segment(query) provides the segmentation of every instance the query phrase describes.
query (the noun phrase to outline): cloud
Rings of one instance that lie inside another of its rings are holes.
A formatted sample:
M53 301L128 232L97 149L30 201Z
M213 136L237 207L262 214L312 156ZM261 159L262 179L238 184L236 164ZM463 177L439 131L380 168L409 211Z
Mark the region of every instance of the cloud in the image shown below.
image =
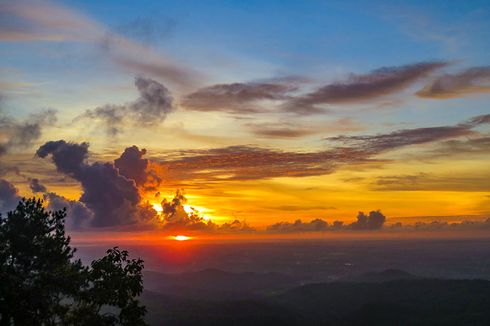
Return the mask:
M47 188L42 184L40 183L39 179L35 178L34 178L30 180L29 184L30 188L33 193L43 193L47 192Z
M17 205L21 198L18 193L18 191L13 184L8 181L4 179L0 179L0 213L5 213L14 209Z
M298 177L329 174L346 165L359 165L381 162L376 156L382 153L399 149L407 146L452 140L465 136L479 136L473 129L479 126L490 122L490 115L481 115L451 126L406 129L375 135L361 135L329 137L324 138L334 146L324 151L310 152L283 151L251 146L233 146L221 148L182 151L170 154L168 159L159 163L162 172L168 180L180 182L186 180L193 180L194 185L200 182L235 180L248 180L265 179L279 177Z
M432 72L447 65L446 62L437 61L433 62L425 62L395 67L386 67L375 70L367 74L359 75L352 74L346 81L333 83L322 87L308 94L297 97L285 104L285 109L288 111L305 114L323 112L323 110L316 105L330 104L359 103L398 92L406 88L422 78L427 76Z
M94 214L91 225L95 227L115 226L148 222L155 217L155 211L147 206L140 204L141 198L135 181L120 174L118 169L112 163L106 162L87 163L88 153L88 143L69 143L62 140L48 142L41 146L35 155L44 158L50 155L58 171L71 177L80 182L83 189L83 193L80 199Z
M408 129L400 130L385 134L371 135L349 136L341 136L324 138L329 141L339 142L349 146L354 146L360 148L364 148L367 152L378 153L399 148L410 145L421 144L466 136L474 135L475 133L472 129L480 125L490 123L490 114L474 117L464 122L451 126L432 127Z
M456 74L445 74L438 77L429 83L422 89L416 93L418 96L426 98L441 99L463 97L471 94L482 93L490 93L490 66L484 66L482 67L475 67L468 69Z
M66 227L71 230L76 229L81 229L86 228L90 226L94 216L93 212L83 203L79 201L74 200L70 200L66 198L55 193L50 192L44 194L44 198L48 203L46 209L54 211L61 210L66 208L67 212L66 221Z
M180 104L187 110L202 111L220 111L230 113L256 113L263 112L265 109L261 106L260 102L266 100L272 101L283 100L289 98L289 94L297 89L296 85L288 83L234 83L230 84L219 84L203 88L196 91L183 97Z
M125 69L137 74L141 73L162 78L169 82L181 87L192 87L201 75L166 55L160 53L150 47L122 36L84 15L68 8L48 1L17 1L0 4L0 40L7 41L48 41L83 42L92 45L113 62Z
M36 141L41 137L43 128L53 125L56 121L56 110L46 110L39 113L30 114L25 120L21 121L14 119L0 113L0 131L5 139L0 145L0 155L5 154L10 150L23 149L29 148Z
M135 80L135 85L139 92L140 97L134 101L123 105L107 105L91 110L87 110L83 115L78 117L76 120L84 118L93 119L99 119L107 126L109 134L114 135L120 132L123 125L128 122L138 126L152 126L157 125L164 121L169 113L174 111L173 99L168 89L160 83L151 79L138 76Z
M475 231L479 231L490 230L490 218L481 221L469 220L465 220L460 222L450 223L446 221L438 221L438 220L426 222L417 222L413 224L407 224L397 223L392 225L387 229L394 230L417 231L469 231L467 230Z
M259 123L261 124L252 123L246 125L250 129L253 134L259 137L272 138L295 138L302 137L314 134L321 132L313 128L301 127L296 124L291 124L285 123L277 124Z
M208 231L212 230L214 227L214 223L207 221L196 212L194 211L189 213L184 209L184 205L187 201L187 200L182 191L178 190L172 200L168 201L166 198L161 202L163 219L164 223L164 228L171 229L182 229Z
M23 120L14 119L2 112L1 107L0 108L0 177L10 172L13 172L19 175L19 170L17 166L12 166L6 163L6 160L2 160L2 156L6 155L10 152L14 152L30 148L34 143L40 139L44 130L45 129L55 124L56 120L56 111L52 110L47 110L37 113L33 113Z
M213 222L213 221L204 219L199 213L198 211L191 207L186 210L183 206L188 202L182 190L177 190L174 196L171 200L164 199L161 203L162 209L163 228L170 230L177 230L198 231L224 233L246 233L255 232L256 230L243 221L235 220L231 222L227 222L220 225Z
M297 138L320 133L328 132L330 133L340 131L357 131L362 129L362 126L354 120L350 118L342 118L329 122L325 122L301 126L299 122L291 123L249 123L245 124L253 134L259 137L270 138Z
M271 225L266 228L266 232L273 233L292 233L313 232L321 232L331 230L327 222L321 219L315 219L309 222L304 222L300 219L299 219L292 223L288 222L282 222L276 223Z
M119 169L119 173L124 176L130 179L134 180L137 186L141 186L145 184L148 176L146 171L148 166L148 159L144 159L143 157L146 153L146 149L139 150L138 146L133 146L125 149L121 156L114 161L114 165Z
M371 211L368 216L364 212L359 212L357 216L357 221L350 224L349 227L355 230L372 230L381 229L387 218L378 210L376 211Z
M433 156L445 156L478 155L488 155L490 152L490 136L482 136L484 137L473 138L460 140L456 139L446 141L441 143L437 148L429 153Z
M360 211L356 221L349 224L345 224L341 221L334 221L331 225L326 221L322 219L314 219L309 222L303 222L300 218L294 222L285 222L287 221L280 222L267 226L265 232L272 233L297 233L320 232L348 230L377 230L382 228L387 218L379 211L372 211L367 215Z
M395 175L378 177L371 187L375 190L388 191L475 191L480 192L485 191L490 192L490 185L487 180L490 180L490 173L481 173L481 172L474 175L461 175L441 176L425 173L402 175Z

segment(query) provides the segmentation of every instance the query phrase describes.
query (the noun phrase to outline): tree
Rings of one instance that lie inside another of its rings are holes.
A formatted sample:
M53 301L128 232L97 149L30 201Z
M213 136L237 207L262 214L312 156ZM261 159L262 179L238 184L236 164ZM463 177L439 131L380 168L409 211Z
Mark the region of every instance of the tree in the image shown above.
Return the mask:
M84 266L79 259L74 259L75 249L70 247L70 238L65 235L64 223L66 215L66 209L49 213L44 209L42 200L33 199L21 200L15 210L7 213L7 218L0 216L0 325L145 325L144 318L147 309L139 304L138 297L143 289L142 272L144 265L141 259L131 260L127 251L121 251L116 247L108 250L106 256L93 262L90 267Z

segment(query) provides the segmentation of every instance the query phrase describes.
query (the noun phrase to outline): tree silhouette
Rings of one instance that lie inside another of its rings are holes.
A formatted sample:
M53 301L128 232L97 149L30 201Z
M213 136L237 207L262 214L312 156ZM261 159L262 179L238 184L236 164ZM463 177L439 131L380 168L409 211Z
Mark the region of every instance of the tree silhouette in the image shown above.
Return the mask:
M142 275L143 261L129 259L128 251L121 251L116 247L108 250L106 256L93 262L90 267L83 266L79 259L74 259L75 249L70 247L70 238L65 235L64 223L66 215L66 209L49 213L44 209L42 200L33 199L23 199L14 211L8 212L6 218L0 215L0 325L146 325L144 318L147 309L139 304L138 297L143 289Z

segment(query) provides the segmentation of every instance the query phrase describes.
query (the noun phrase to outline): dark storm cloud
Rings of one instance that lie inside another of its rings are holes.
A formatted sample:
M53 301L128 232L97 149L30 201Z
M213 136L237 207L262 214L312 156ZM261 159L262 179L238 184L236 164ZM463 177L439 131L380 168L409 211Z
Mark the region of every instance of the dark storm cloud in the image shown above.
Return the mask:
M323 111L315 105L329 104L357 103L388 95L403 90L420 79L428 75L435 70L447 66L446 62L435 61L437 62L425 62L395 67L386 67L375 70L367 74L359 75L352 74L345 82L337 82L322 87L308 94L293 99L284 106L288 111L306 114L321 112Z
M119 173L124 176L135 181L136 185L139 186L144 185L147 179L147 175L146 171L148 166L148 159L144 159L143 157L146 153L146 149L139 150L138 146L133 146L125 149L119 158L114 161L114 165L119 169Z
M17 190L13 184L8 181L4 179L0 179L0 213L5 213L11 210L15 209L18 203L21 198L19 195Z
M82 177L83 170L87 165L89 143L84 142L79 144L75 143L70 143L63 140L58 141L51 141L47 142L37 149L36 155L42 158L44 158L51 154L52 159L59 173L60 172L66 174L78 180Z
M283 100L289 98L289 94L297 89L296 85L285 83L234 83L230 84L219 84L203 88L185 96L181 101L182 106L188 110L201 111L221 111L231 113L255 113L265 111L258 102L264 100Z
M70 200L66 198L55 193L50 192L44 194L44 199L48 201L47 209L54 211L60 210L66 208L67 212L66 221L66 225L68 229L80 229L85 227L89 227L93 219L94 215L92 211L86 206L82 202L74 200Z
M47 188L42 184L40 183L39 179L35 178L34 178L30 180L29 183L30 188L33 193L43 193L47 192Z
M142 187L146 190L157 190L162 181L161 177L157 173L152 167L151 162L147 159L142 157L146 154L146 149L139 150L138 146L134 146L126 148L119 158L117 158L114 162L115 167L119 169L119 173L127 178L135 181L137 187Z
M436 78L419 91L416 94L421 97L439 99L461 97L471 94L478 93L490 93L490 66L484 66L482 67L474 67L456 74L445 74Z
M84 118L95 119L99 119L104 122L110 134L117 134L125 123L131 123L138 126L152 126L157 125L164 121L169 113L174 110L173 99L168 89L160 83L151 79L138 76L135 80L135 85L140 95L138 99L132 102L122 105L107 105L91 110L86 111L83 115L77 118L77 120Z
M88 143L76 144L61 140L48 142L39 148L37 152L38 157L44 158L50 155L58 171L68 175L80 182L83 189L83 193L79 200L93 212L94 217L91 223L93 227L113 226L143 222L154 217L154 211L145 206L140 205L141 198L135 181L120 174L118 169L111 163L96 162L91 164L87 163Z

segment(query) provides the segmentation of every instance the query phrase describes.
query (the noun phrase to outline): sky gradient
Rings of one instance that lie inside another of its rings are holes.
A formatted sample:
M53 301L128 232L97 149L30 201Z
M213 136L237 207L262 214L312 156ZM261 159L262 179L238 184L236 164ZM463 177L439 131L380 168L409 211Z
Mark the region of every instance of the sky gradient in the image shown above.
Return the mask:
M9 210L22 195L44 197L49 208L69 207L67 224L74 230L130 229L153 230L163 228L208 232L301 232L341 229L411 228L418 222L420 228L450 227L443 223L459 223L454 228L489 228L490 218L490 59L490 4L486 1L404 1L387 3L379 1L147 1L57 1L5 1L0 4L0 213Z

